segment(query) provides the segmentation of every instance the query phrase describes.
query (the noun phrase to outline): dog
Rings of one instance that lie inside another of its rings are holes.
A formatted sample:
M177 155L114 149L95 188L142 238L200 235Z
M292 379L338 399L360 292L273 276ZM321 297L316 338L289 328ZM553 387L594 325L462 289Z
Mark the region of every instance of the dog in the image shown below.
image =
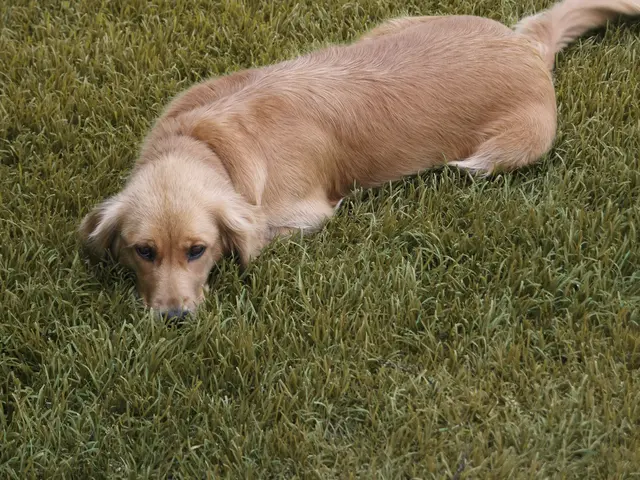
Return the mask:
M234 254L245 267L274 237L320 229L354 186L370 188L446 164L483 175L530 165L550 150L556 136L556 102L552 76L556 54L582 34L620 15L640 15L640 0L565 0L538 14L527 17L511 28L493 20L471 16L439 16L405 17L388 20L349 44L331 46L276 64L240 71L194 85L171 100L142 143L138 159L123 190L94 208L82 221L78 230L84 247L102 259L109 252L120 263L135 270L138 291L145 304L166 317L184 317L203 301L210 271L224 255Z

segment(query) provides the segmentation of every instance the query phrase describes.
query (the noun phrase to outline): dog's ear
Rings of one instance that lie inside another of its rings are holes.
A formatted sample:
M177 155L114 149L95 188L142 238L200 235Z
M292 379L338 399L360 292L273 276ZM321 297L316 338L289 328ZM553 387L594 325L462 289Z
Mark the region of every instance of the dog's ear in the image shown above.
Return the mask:
M120 199L116 196L108 199L96 207L84 217L79 227L79 236L82 243L89 253L95 257L100 259L104 258L106 253L110 253L117 258L117 253L119 246L119 235L122 218L123 209L123 205Z
M224 140L230 133L223 128L215 119L210 117L208 114L199 112L190 117L190 121L184 124L190 136L204 143L213 151L219 155L221 147L224 153L229 153L223 148L226 143Z
M241 200L237 201L225 202L225 205L216 209L216 216L221 233L223 244L227 253L235 252L238 256L240 263L243 268L247 267L251 260L258 256L264 244L264 224L260 220L260 216L258 211L258 207L253 206Z

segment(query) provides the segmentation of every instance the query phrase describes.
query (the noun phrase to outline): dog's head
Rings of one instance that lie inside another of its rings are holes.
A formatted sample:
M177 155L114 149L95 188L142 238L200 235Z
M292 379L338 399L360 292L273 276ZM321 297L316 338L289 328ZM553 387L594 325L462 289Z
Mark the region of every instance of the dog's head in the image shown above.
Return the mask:
M84 218L79 228L82 241L89 251L102 257L108 252L120 263L133 269L136 275L138 293L147 306L168 317L181 317L194 310L203 299L210 270L226 253L236 252L241 262L245 264L259 252L259 228L255 206L250 205L236 192L227 175L216 164L209 151L198 154L197 149L183 150L176 148L159 156L151 162L142 163L137 166L123 191L99 205Z

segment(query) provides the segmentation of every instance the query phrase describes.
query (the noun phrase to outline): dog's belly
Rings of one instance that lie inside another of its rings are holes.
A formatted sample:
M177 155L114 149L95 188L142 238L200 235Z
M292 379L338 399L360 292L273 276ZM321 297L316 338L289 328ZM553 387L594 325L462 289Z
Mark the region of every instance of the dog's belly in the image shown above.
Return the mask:
M302 231L305 233L311 233L321 229L327 219L331 217L340 204L341 200L334 206L327 198L322 190L318 190L303 198L283 197L275 204L262 206L269 226L273 233L273 236L294 231Z

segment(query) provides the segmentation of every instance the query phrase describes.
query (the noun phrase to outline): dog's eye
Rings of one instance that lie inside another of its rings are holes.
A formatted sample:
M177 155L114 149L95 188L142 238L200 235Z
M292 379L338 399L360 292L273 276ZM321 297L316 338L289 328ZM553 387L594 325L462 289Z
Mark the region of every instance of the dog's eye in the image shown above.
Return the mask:
M138 255L142 258L148 261L153 261L155 257L155 253L154 249L148 246L136 246L135 248Z
M188 260L195 260L202 256L206 248L204 245L193 245L189 250L187 254Z

